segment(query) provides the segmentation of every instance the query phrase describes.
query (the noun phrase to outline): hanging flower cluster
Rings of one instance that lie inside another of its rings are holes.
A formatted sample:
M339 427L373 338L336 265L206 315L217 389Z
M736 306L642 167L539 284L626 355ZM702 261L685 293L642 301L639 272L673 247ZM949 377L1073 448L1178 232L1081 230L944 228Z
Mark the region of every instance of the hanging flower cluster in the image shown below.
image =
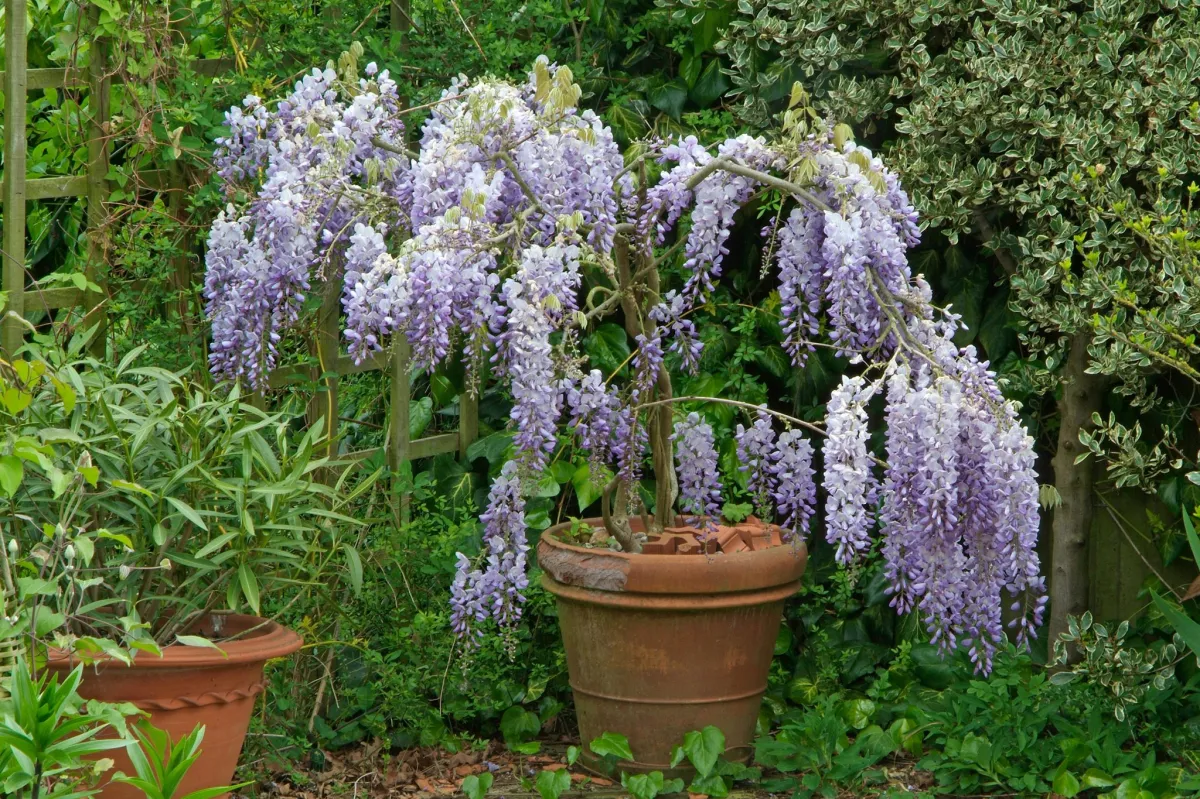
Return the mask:
M487 356L511 393L515 456L494 483L484 516L484 551L475 560L461 555L453 592L454 627L472 640L486 619L509 625L519 616L525 579L524 496L561 442L558 432L564 413L596 476L613 468L613 485L633 486L643 473L648 448L658 470L675 468L681 512L705 525L720 518L721 488L712 429L697 412L679 419L668 442L660 424L672 401L669 364L694 371L703 354L694 318L719 278L739 211L753 196L772 191L783 203L779 218L764 230L766 263L778 282L785 349L799 368L821 334L856 366L829 398L822 446L825 530L845 563L867 551L877 524L896 609L920 611L934 640L945 649L964 647L985 671L1003 639L999 613L1005 594L1026 602L1015 623L1018 640L1026 640L1041 620L1045 599L1035 547L1038 524L1032 443L974 350L953 345L958 319L931 306L929 287L910 271L906 253L919 237L916 215L898 180L870 152L825 130L785 129L777 141L741 135L710 150L693 137L651 145L645 152L664 166L658 180L638 186L639 164L628 164L601 119L577 108L580 93L569 72L540 58L525 85L455 79L425 123L416 154L404 150L396 90L385 74L352 82L326 70L307 77L272 111L255 97L233 111L217 164L227 182L258 186L249 207L220 215L210 234L206 288L214 331L213 371L260 385L274 362L281 333L295 321L317 263L342 269L346 344L356 360L380 349L396 334L407 336L417 363L430 369L460 354L471 371ZM737 452L758 512L775 517L789 539L804 540L818 508L813 446L795 419L777 433L766 408L738 432ZM577 341L595 318L620 311L636 350L617 375L587 368ZM660 266L675 254L675 236L686 276L679 287L660 286ZM887 452L871 453L870 423L883 409Z
M334 69L312 70L272 112L254 95L225 116L231 134L219 140L215 163L230 195L249 188L255 194L247 208L235 209L231 204L213 223L206 260L205 295L213 332L209 361L215 374L260 385L276 363L280 339L296 322L315 269L327 255L345 250L355 227L372 204L398 209L409 205L412 190L406 162L385 147L404 138L396 86L386 71L378 74L370 64L363 79L340 81Z

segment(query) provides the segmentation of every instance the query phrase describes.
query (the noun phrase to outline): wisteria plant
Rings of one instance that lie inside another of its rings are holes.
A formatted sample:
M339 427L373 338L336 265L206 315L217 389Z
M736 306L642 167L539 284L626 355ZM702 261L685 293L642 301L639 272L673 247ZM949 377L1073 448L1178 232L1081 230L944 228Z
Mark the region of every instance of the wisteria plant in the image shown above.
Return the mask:
M214 373L261 387L314 281L343 280L344 335L351 354L360 360L403 334L419 365L430 368L461 356L476 387L486 370L511 393L515 455L493 483L484 515L484 550L476 560L461 555L452 594L455 629L472 641L490 619L504 627L519 618L527 580L524 499L553 455L564 418L598 473L613 474L602 490L604 527L624 551L638 553L644 540L629 525L630 512L644 514L651 534L675 523L675 507L702 537L719 515L721 489L713 430L698 413L676 414L677 402L733 402L673 394L671 368L695 369L702 348L693 317L719 280L738 210L764 194L781 203L779 216L763 230L764 260L778 280L785 349L798 369L815 346L830 346L855 366L829 399L825 424L809 424L764 407L745 406L752 424L738 429L738 452L756 506L794 540L804 540L817 509L813 440L821 441L825 530L842 563L864 554L878 524L895 608L920 611L934 641L945 650L964 648L982 671L1005 638L1001 617L1006 594L1013 602L1015 638L1026 643L1043 616L1045 590L1036 552L1038 487L1031 441L975 350L952 344L959 318L932 305L930 287L910 270L905 252L919 240L918 219L897 177L840 127L815 117L797 92L775 139L739 136L709 148L691 137L641 143L624 154L597 115L579 108L580 92L568 70L539 59L525 85L458 77L433 106L414 151L406 145L396 84L370 63L359 77L353 51L335 69L315 70L274 106L252 96L228 114L229 133L216 157L231 198L251 198L221 214L210 230L206 283ZM592 368L580 345L581 333L610 315L619 319L636 347L629 363L611 375ZM885 410L886 454L869 449L869 403L879 395ZM645 473L656 478L651 507L631 488ZM668 287L665 267L681 263L687 279Z

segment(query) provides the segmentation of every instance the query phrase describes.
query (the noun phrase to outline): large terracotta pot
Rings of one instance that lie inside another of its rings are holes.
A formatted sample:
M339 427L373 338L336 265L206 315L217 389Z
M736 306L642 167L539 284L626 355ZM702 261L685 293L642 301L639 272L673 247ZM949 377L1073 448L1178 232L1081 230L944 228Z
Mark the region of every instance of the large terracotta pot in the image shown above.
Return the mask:
M149 713L151 722L177 740L202 723L206 728L199 757L176 792L180 797L198 789L231 784L257 696L264 688L264 664L271 659L287 656L301 648L301 637L277 623L246 615L222 615L222 635L229 636L258 627L243 638L218 644L224 653L209 649L174 645L163 648L162 658L139 651L131 667L109 658L86 668L79 692L85 698L111 702L128 702ZM101 799L144 799L142 792L126 785L112 784L101 791ZM114 769L133 775L132 767L122 749L102 754L117 761ZM47 665L52 670L66 674L78 664L69 658L52 656Z
M626 735L635 760L618 764L625 772L663 771L670 774L671 753L687 732L714 725L726 735L727 760L748 761L786 597L798 591L807 556L804 546L779 545L779 529L756 521L719 529L706 546L708 553L698 553L692 528L672 528L647 543L647 552L677 552L690 549L694 554L632 554L565 544L556 536L569 525L552 526L541 537L537 553L546 589L555 594L585 757L591 756L586 744L606 731Z

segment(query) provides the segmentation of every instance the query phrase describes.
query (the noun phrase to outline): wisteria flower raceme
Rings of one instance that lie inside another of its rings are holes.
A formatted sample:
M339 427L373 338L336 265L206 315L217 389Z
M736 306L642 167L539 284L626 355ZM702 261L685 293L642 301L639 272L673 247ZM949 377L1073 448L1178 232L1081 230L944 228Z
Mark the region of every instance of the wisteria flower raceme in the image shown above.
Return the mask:
M804 542L807 538L817 502L817 492L813 462L813 446L796 428L782 432L779 436L768 467L774 487L773 499L785 541Z
M721 488L717 465L717 458L712 427L701 419L698 413L692 412L684 419L676 422L673 439L675 443L676 467L679 480L680 505L683 512L691 517L694 524L702 524L705 530L713 528L720 518Z
M737 453L740 470L747 475L747 486L754 503L756 511L763 516L768 515L770 503L776 487L775 474L770 468L771 459L775 451L776 439L769 417L764 411L760 411L754 423L748 428L740 424L736 427Z
M874 393L874 388L861 377L844 377L840 385L833 392L827 405L827 437L823 451L825 471L823 483L828 495L826 506L827 540L837 546L836 558L846 564L869 547L872 520L871 509L877 499L876 480L868 447L869 434L866 404Z

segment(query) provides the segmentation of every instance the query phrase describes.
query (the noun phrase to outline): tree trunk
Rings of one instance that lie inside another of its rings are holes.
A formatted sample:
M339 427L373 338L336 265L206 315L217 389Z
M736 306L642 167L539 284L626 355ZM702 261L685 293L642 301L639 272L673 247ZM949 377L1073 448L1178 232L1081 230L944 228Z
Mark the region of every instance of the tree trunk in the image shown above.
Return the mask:
M1060 426L1056 452L1053 459L1054 481L1062 503L1054 510L1052 526L1052 556L1049 592L1050 602L1049 639L1051 650L1060 633L1067 629L1067 615L1080 615L1087 610L1089 598L1088 543L1093 508L1094 458L1090 457L1080 463L1075 462L1077 456L1086 451L1079 439L1080 433L1092 426L1092 415L1102 409L1106 377L1087 374L1089 333L1080 331L1071 338L1069 354L1063 370L1064 383L1059 404Z

